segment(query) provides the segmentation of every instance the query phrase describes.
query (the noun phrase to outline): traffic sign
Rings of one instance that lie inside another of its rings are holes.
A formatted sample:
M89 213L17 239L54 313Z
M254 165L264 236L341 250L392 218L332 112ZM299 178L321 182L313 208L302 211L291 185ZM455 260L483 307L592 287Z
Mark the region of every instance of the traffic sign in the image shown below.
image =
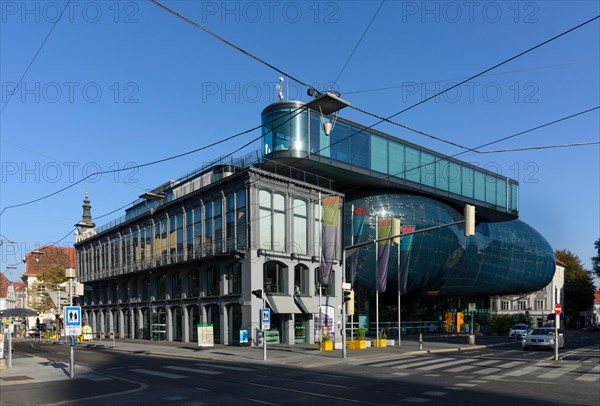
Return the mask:
M72 336L77 336L81 335L81 306L66 306L65 309L64 317L66 334Z
M562 310L561 307L561 305L557 303L554 308L555 313L556 315L560 315Z
M262 330L269 330L270 328L270 309L268 308L263 308L262 307L261 312Z

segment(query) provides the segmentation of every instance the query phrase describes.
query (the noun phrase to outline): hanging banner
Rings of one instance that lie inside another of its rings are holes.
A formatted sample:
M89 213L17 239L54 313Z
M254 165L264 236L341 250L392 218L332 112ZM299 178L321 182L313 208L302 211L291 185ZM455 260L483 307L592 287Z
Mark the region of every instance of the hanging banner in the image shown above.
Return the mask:
M328 285L332 282L332 268L336 250L338 229L340 204L341 200L339 196L330 196L322 199L322 248L320 268L320 281L321 285Z
M387 283L388 262L391 244L393 240L389 239L388 240L382 241L378 243L377 262L377 286L376 288L378 292L385 292ZM378 239L390 237L392 236L392 218L383 218L378 220Z
M360 237L362 234L365 219L367 211L367 207L362 207L360 208L356 208L353 213L353 244L356 244L360 242ZM354 251L351 255L349 262L350 266L350 282L353 287L355 281L356 275L356 271L358 264L358 251Z
M407 286L408 272L411 250L413 234L401 237L400 250L400 284L401 294L407 294ZM416 227L414 226L401 226L401 234L407 233L415 231Z

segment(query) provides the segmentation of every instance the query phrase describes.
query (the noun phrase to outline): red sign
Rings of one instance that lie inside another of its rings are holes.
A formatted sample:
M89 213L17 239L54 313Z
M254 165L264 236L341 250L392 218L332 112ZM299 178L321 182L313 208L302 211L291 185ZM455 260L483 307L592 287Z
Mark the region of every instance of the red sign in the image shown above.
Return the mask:
M560 315L561 313L561 306L560 304L556 304L554 309L555 313L555 314Z

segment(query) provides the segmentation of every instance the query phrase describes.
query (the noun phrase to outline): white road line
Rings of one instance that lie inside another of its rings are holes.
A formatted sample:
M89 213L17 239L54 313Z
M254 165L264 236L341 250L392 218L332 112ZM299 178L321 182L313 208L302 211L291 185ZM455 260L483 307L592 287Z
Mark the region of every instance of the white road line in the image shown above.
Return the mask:
M380 405L379 404L362 400L358 400L349 398L342 397L330 395L321 394L309 391L305 391L288 388L270 385L254 383L250 382L246 382L245 384L264 388L291 392L295 393L299 393L309 395L315 397L320 397L324 398L340 400L348 402L367 404Z
M402 368L400 369L408 368L412 368L419 367L423 365L426 365L441 362L452 360L452 358L437 358L433 359L430 359L423 361L409 363L392 367L393 368Z
M166 373L157 371L142 369L133 369L130 371L143 374L150 375L167 378L172 379L179 379L186 378L186 376L173 374Z
M589 372L575 379L575 380L588 382L592 382L600 379L600 365L596 365L596 366L592 368Z
M488 360L486 361L476 362L475 365L480 366L484 366L491 365L496 363L503 362L499 360Z
M463 387L473 387L477 386L477 384L463 383L458 383L460 384L456 384L456 386Z
M194 365L196 365L202 367L218 368L222 369L246 372L254 371L256 369L244 367L237 367L218 364L204 363L198 363Z
M497 367L506 369L511 368L515 366L521 365L527 363L523 361L513 361L515 362L510 362L506 364L498 365L497 366Z
M429 391L422 393L422 395L429 396L443 396L448 394L448 392L438 391Z
M362 365L376 362L380 360L384 362L387 360L393 360L393 362L401 361L411 359L417 357L415 356L406 356L396 355L392 356L388 355L386 356L369 358L369 359L361 361L355 361L348 364L353 365Z
M466 371L471 369L478 368L478 366L476 365L465 365L467 366L462 366L446 370L446 372L454 372L452 373Z
M478 369L480 370L473 371L473 373L481 375L486 375L499 372L503 371L499 368L495 367L489 367L491 368Z
M411 375L407 372L393 372L392 375L399 376L404 376Z
M407 402L418 403L422 403L430 401L432 399L424 398L412 397L409 397L402 399L402 401Z
M396 359L389 361L380 362L376 364L370 365L367 366L376 367L383 367L396 365L400 363L404 362L408 360L410 362L414 361L413 357L409 357L411 358ZM418 358L421 359L423 358Z
M542 367L538 366L526 366L521 369L510 371L504 374L504 376L522 376L540 369Z
M460 360L456 360L428 366L419 368L417 369L424 370L432 370L442 368L444 368L448 366L467 363L468 362L472 362L472 360L470 359L462 359Z
M178 370L188 372L204 374L209 375L216 375L223 374L223 372L219 371L209 370L205 369L193 368L174 366L166 366L163 368Z
M442 375L438 374L425 374L422 376L427 377L439 377Z
M570 372L580 366L577 364L564 364L559 366L555 366L555 369L551 371L538 376L540 378L550 379L554 379L559 377Z

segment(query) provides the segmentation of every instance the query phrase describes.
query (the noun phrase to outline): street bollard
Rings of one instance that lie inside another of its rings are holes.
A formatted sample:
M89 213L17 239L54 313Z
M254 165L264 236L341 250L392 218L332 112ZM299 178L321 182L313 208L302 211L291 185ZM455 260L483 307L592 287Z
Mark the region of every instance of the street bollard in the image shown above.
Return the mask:
M423 340L422 333L419 333L419 350L423 350Z

